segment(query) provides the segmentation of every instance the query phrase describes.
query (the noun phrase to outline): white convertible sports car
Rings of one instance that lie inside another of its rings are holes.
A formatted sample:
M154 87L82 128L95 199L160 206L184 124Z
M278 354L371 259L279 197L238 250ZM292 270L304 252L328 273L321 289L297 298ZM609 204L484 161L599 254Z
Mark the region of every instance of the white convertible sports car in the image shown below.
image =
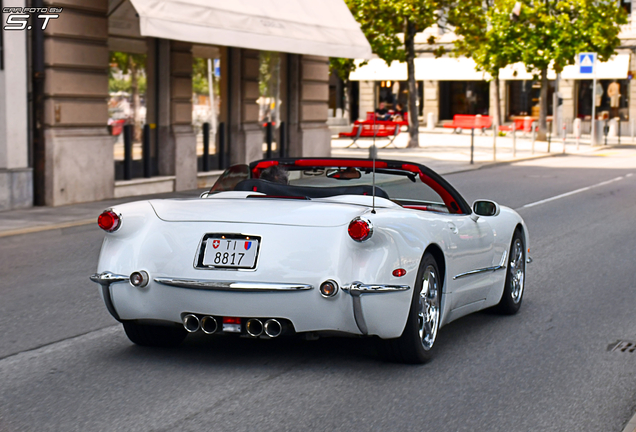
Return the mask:
M486 200L476 201L471 208L452 186L429 168L418 164L389 160L305 158L264 160L228 168L209 192L196 199L172 199L140 201L111 207L100 215L97 223L106 232L96 273L90 279L101 285L101 295L110 314L121 322L130 340L138 345L167 346L180 344L188 333L225 334L266 338L297 334L312 338L323 335L375 336L388 357L399 362L420 363L430 359L440 327L460 317L491 306L505 315L516 313L521 305L529 250L527 225L515 211Z

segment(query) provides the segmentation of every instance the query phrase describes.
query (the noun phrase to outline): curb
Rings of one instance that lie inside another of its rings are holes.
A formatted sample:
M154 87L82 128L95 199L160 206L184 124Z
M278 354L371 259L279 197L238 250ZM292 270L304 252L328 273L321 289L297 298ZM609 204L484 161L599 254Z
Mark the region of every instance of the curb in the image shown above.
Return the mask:
M96 218L90 218L59 223L12 229L0 231L0 238L46 231L88 225L96 222ZM552 153L526 157L513 160L489 162L478 165L474 165L448 172L440 173L443 176L456 174L483 169L491 168L502 165L509 164L531 160L552 157L578 155L570 153ZM591 153L612 148L621 148L623 144L610 145L595 147L587 151L578 154ZM630 423L634 422L634 427L628 432L636 432L636 413Z
M42 225L33 227L29 227L14 229L10 230L0 231L0 238L18 235L34 233L51 230L67 228L81 226L96 223L96 218L92 218L90 219L85 219L72 221L61 223L46 225Z

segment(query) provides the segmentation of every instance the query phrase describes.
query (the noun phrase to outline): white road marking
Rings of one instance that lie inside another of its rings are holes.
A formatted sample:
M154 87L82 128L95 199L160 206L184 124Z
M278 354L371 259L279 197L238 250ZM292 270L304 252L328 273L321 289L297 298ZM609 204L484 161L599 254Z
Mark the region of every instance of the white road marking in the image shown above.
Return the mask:
M549 198L531 203L525 205L519 208L520 209L532 207L573 195L582 192L586 191L609 184L619 181L627 177L631 177L634 173L629 173L628 175L622 176L590 186L582 188L562 194Z

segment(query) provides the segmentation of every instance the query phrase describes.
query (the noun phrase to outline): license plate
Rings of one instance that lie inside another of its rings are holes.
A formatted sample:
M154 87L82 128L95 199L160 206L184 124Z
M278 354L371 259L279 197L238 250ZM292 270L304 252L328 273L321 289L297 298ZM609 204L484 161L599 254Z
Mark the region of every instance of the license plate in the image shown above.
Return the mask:
M206 268L239 269L254 269L256 265L260 243L260 237L231 234L205 234L202 244L202 255L199 259L199 266Z

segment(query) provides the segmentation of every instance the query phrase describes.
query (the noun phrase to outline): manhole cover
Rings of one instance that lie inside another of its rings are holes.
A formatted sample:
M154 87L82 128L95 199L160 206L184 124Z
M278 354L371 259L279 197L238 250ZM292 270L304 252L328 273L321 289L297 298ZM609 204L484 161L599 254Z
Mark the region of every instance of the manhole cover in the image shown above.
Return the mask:
M608 351L613 352L621 352L632 353L636 351L636 342L619 340L619 341L613 343L608 346Z

